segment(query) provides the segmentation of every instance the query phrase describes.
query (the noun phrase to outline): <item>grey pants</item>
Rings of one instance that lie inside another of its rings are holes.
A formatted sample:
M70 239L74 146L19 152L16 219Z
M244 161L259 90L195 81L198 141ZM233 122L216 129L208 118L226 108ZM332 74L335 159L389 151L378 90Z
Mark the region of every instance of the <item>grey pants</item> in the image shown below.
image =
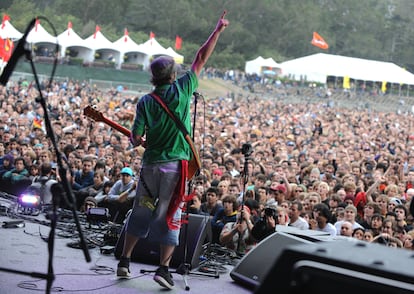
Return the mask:
M180 230L169 230L166 220L166 215L169 204L177 184L180 178L181 166L179 161L165 163L146 165L143 166L141 172L142 177L139 181L137 187L137 193L135 197L134 205L130 216L127 221L126 231L130 234L140 238L149 238L149 240L157 242L164 245L173 245L177 246L179 243L179 236ZM152 200L149 196L147 190L142 183L142 179L144 180L146 185L152 196L158 200L155 208L150 205ZM174 219L181 220L181 207L175 212Z

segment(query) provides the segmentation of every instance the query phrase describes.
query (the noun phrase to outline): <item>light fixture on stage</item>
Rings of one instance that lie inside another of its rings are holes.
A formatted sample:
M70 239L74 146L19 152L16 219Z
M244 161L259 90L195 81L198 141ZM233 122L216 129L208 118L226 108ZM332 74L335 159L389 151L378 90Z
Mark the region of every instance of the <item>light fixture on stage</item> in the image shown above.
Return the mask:
M30 193L23 193L25 194L21 194L18 198L18 212L22 213L23 214L38 215L40 213L41 207L41 197L38 195Z

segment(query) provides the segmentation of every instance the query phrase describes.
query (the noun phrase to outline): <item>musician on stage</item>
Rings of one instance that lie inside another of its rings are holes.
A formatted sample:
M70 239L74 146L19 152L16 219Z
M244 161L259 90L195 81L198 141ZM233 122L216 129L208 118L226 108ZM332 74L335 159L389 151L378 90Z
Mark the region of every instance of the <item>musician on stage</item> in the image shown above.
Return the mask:
M160 265L154 276L154 280L164 288L171 289L175 286L168 268L175 248L179 242L181 215L180 205L183 200L187 175L187 165L191 157L191 149L183 134L172 119L158 102L148 93L138 101L133 125L131 131L131 142L136 146L141 144L144 136L146 148L142 158L142 167L137 188L137 192L132 212L126 224L126 235L122 254L117 271L118 277L126 277L130 275L129 266L130 256L135 245L140 238L145 238L149 235L160 243ZM189 71L178 77L179 68L173 58L165 56L159 57L152 61L150 67L152 76L151 81L155 88L152 93L160 97L170 110L184 125L189 133L191 125L190 114L190 99L198 86L198 76L214 50L220 34L229 24L223 12L214 30L206 41L199 49L196 54Z

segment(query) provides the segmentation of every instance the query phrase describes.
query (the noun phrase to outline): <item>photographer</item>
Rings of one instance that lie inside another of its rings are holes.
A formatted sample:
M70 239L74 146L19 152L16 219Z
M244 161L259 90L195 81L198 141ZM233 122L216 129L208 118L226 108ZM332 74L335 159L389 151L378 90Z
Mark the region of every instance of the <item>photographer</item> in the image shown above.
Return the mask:
M250 210L247 206L243 206L242 211L241 208L237 214L237 218L235 222L230 222L225 224L220 234L219 240L221 245L225 246L227 248L235 251L241 254L247 253L255 244L254 239L251 235L251 231L253 227Z
M267 205L262 212L262 216L261 217L255 224L252 229L251 233L254 238L259 242L275 232L276 224L278 223L278 219L277 206L273 205Z

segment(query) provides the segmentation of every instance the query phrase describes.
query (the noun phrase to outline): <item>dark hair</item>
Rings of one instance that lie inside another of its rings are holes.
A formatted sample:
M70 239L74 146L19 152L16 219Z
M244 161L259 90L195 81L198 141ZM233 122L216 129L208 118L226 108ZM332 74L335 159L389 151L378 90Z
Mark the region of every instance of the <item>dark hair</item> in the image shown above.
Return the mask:
M357 231L363 231L361 232L365 233L365 229L360 227L358 227L354 229L352 233L352 236L354 236Z
M246 199L248 200L244 201L244 205L248 207L250 210L251 211L255 209L259 209L260 205L259 207L259 202L257 200L253 199Z
M319 204L314 205L313 209L319 212L320 215L324 217L328 220L328 223L331 219L332 215L330 211L328 206L324 203L317 203Z
M52 165L50 163L46 162L44 163L42 163L40 167L40 172L42 176L46 176L50 174L52 170Z
M210 187L206 190L206 194L209 193L216 193L214 194L218 195L218 191L217 187L212 186Z
M110 181L106 181L103 186L103 190L104 189L108 187L112 187L114 183L115 182Z
M178 71L178 68L173 58L169 56L160 56L152 61L150 67L152 75L151 79L151 83L155 86L161 86L159 85L169 84L171 81L171 76L173 73Z
M380 219L382 223L384 221L384 217L379 213L374 213L371 218L371 222L373 219Z
M404 204L400 204L394 207L394 212L395 214L395 210L398 208L399 209L403 209L405 213L405 217L407 217L408 211Z
M223 197L222 200L223 204L224 202L228 202L233 204L233 211L237 211L238 209L238 205L239 207L236 196L232 195L227 195Z

